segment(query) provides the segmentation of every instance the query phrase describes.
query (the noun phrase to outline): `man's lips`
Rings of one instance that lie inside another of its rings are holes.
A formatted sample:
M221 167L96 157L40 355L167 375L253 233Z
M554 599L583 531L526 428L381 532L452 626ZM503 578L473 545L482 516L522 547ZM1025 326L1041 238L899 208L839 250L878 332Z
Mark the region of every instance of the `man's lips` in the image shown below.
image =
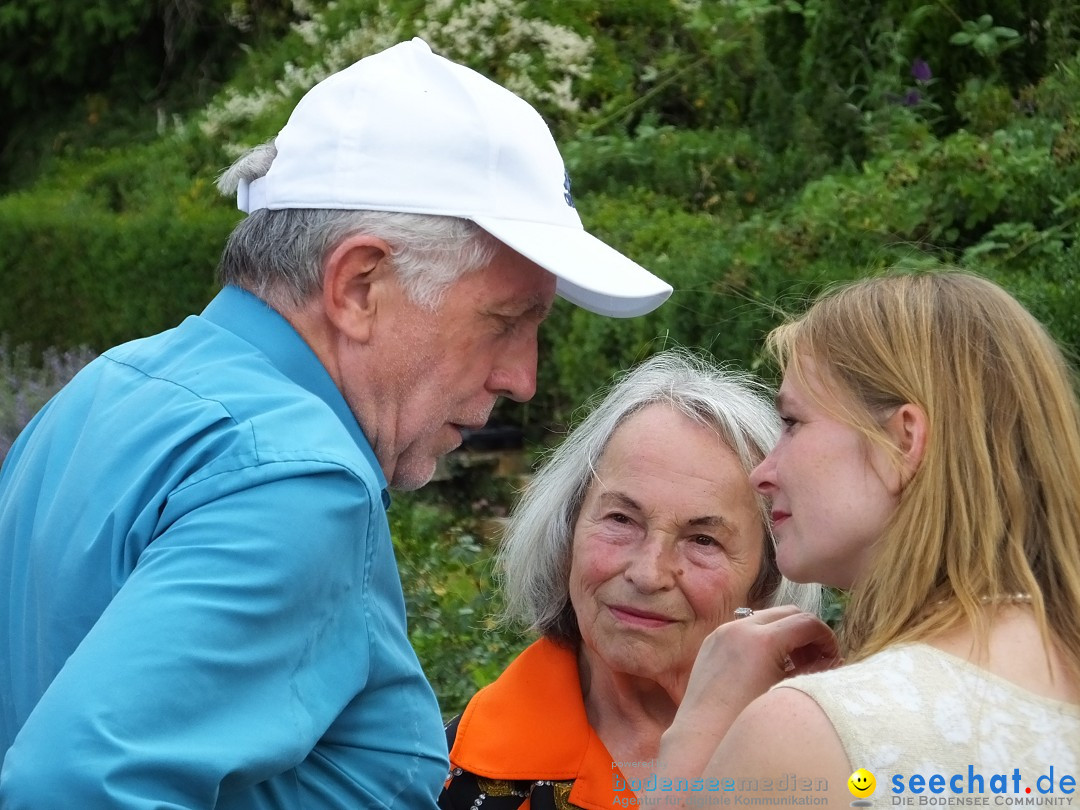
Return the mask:
M483 428L486 422L468 421L470 422L448 422L450 428L457 432L459 439L459 444L464 442L471 434Z
M663 627L671 624L676 620L664 615L626 605L608 605L610 612L621 622L639 627L652 628Z
M450 422L449 424L460 432L466 433L478 431L483 428L486 422L472 422Z

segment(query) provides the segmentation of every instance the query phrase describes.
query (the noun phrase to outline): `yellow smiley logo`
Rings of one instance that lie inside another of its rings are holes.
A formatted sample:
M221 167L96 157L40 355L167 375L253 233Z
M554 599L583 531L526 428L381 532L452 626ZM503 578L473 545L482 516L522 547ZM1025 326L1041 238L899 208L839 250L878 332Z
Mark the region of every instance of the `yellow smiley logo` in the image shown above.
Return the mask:
M864 798L872 795L876 788L876 780L873 774L864 768L860 768L849 776L848 783L848 788L852 795L858 798Z

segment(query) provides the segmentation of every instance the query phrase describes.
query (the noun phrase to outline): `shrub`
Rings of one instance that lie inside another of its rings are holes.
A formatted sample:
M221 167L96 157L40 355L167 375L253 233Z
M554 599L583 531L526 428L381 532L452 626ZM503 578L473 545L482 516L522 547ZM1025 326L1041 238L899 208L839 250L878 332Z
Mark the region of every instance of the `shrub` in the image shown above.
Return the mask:
M244 45L263 37L283 35L291 16L292 0L162 0L150 4L141 0L84 0L74 4L45 0L9 0L0 7L0 118L6 125L0 132L0 189L28 185L51 157L77 145L146 142L177 114L208 99L235 69Z
M30 347L25 345L12 346L8 340L0 337L0 465L4 459L18 435L47 401L83 367L95 357L95 353L86 347L62 351L49 348L36 363Z
M527 642L524 637L501 625L497 618L502 604L492 577L493 521L504 514L513 494L495 482L457 478L448 484L431 484L421 493L396 493L388 513L405 595L411 642L436 693L445 719L460 713L475 691L494 680Z
M112 183L98 175L81 189L28 191L0 198L0 240L6 247L0 258L0 276L6 279L5 295L0 296L0 318L14 343L27 343L37 353L51 347L65 348L85 344L101 351L116 343L157 332L202 309L216 291L215 266L223 243L237 214L219 206L205 207L174 198L153 198L144 187L124 188L125 174Z

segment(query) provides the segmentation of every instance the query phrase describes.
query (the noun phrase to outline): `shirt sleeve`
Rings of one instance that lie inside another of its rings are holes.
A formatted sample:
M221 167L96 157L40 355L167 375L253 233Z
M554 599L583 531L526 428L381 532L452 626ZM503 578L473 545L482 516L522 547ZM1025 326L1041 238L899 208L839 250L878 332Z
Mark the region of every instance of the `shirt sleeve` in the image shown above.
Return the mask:
M215 476L175 492L163 512L168 527L143 551L129 578L49 687L8 751L0 778L0 803L8 810L64 808L213 808L223 794L246 789L301 762L345 706L362 690L369 671L367 580L371 566L373 520L385 520L378 497L349 469L328 463L278 461Z

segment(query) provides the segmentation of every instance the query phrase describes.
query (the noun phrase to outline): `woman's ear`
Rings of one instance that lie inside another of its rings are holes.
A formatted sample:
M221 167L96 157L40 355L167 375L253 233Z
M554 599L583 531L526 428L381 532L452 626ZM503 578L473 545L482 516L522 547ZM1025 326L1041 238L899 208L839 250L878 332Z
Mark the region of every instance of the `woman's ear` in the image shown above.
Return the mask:
M901 488L907 484L917 471L924 457L928 440L929 426L927 414L921 406L911 403L905 403L899 407L886 422L884 427L899 452L901 478L900 483Z

